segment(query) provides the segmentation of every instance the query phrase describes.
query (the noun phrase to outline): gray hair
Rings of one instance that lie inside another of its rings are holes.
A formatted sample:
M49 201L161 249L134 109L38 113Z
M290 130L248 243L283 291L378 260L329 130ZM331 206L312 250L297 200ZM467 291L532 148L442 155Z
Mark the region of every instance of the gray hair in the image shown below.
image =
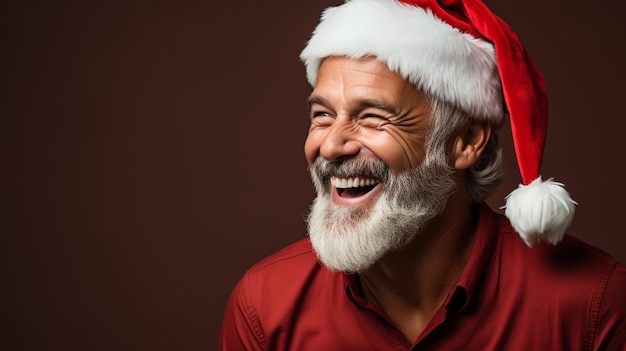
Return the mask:
M504 176L503 160L502 153L495 130L499 129L501 125L492 125L493 131L481 156L467 172L467 193L469 198L476 203L483 201L501 182ZM431 105L432 124L425 140L425 149L426 153L433 152L436 150L445 150L447 155L450 138L464 126L472 120L471 116L459 108L449 103L433 97L434 96L426 96Z

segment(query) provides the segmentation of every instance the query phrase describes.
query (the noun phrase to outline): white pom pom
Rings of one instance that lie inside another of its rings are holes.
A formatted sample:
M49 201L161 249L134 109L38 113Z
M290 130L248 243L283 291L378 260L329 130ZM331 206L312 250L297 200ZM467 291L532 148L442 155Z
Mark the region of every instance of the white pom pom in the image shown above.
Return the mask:
M513 227L529 247L541 242L547 242L554 245L561 241L567 228L572 221L577 203L572 199L561 183L556 182L551 179L544 181L539 177L528 185L520 185L506 197L505 214L509 219Z

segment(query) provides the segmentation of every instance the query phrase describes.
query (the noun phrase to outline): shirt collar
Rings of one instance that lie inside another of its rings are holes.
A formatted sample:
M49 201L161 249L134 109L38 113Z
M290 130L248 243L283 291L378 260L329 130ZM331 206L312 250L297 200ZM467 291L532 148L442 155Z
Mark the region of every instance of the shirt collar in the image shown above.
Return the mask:
M473 294L481 280L486 269L493 256L497 243L497 237L499 222L499 215L492 211L487 204L483 204L478 208L479 216L474 239L468 260L464 268L458 281L452 289L444 305L448 313L456 313L466 306L471 299ZM368 305L368 303L359 290L357 278L354 274L343 274L345 287L347 296L354 302L362 306Z

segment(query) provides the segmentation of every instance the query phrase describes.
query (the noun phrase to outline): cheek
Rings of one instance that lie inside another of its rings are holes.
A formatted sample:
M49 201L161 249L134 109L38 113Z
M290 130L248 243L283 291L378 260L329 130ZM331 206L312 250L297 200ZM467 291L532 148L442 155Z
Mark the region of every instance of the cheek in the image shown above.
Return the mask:
M377 131L372 131L363 136L363 144L375 153L378 158L379 158L389 166L394 173L397 173L411 168L415 166L414 162L416 161L413 156L414 152L411 148L412 146L407 140L400 135L389 130L382 131L376 130Z
M402 171L411 168L411 164L404 149L394 140L388 140L378 139L378 140L370 140L367 147L375 153L377 157L390 167L394 174Z
M323 139L319 132L316 133L315 131L311 130L308 135L305 141L304 147L304 151L307 162L309 166L314 162L317 157L319 153L320 146Z

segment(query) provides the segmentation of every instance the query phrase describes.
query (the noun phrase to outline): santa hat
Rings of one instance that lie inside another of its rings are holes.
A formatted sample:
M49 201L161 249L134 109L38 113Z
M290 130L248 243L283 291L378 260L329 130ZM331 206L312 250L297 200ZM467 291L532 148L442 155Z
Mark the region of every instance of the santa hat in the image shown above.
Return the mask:
M543 181L540 172L547 126L547 96L543 77L511 28L478 0L347 0L343 5L327 8L300 57L305 64L309 83L314 86L322 59L329 56L341 56L356 57L373 56L412 82L415 86L439 99L452 103L465 111L477 121L487 121L499 126L508 110L518 164L523 183L506 198L505 215L529 247L540 242L555 244L561 240L574 215L575 203L561 184L550 179Z

